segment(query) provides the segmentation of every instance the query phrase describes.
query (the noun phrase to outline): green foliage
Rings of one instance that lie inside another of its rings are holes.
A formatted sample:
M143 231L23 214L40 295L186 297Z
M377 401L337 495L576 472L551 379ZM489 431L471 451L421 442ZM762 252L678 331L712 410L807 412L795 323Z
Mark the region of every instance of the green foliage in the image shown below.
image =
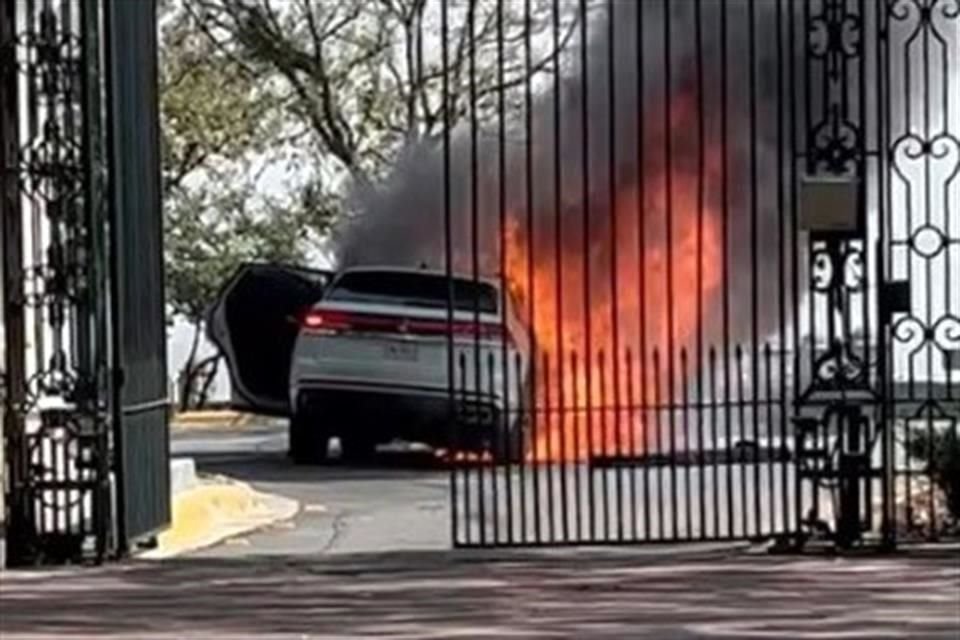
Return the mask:
M160 105L162 117L164 190L169 197L176 189L183 188L193 172L210 165L238 160L264 151L276 133L279 123L275 115L278 107L233 61L218 53L210 41L200 32L183 9L170 7L161 23Z
M262 80L250 75L217 48L192 19L185 4L171 1L160 6L161 58L160 74L167 299L171 323L176 317L193 325L193 346L179 374L184 409L204 403L217 362L197 357L205 313L223 284L243 261L303 262L310 243L327 230L334 209L300 193L290 197L281 193L265 194L260 187L261 173L258 169L273 162L288 141L284 136L285 114L270 92L263 89Z
M440 3L417 0L340 0L336 2L251 0L192 0L191 13L218 47L252 75L271 78L270 93L280 101L306 141L328 167L359 181L372 180L384 173L404 145L440 136L444 123L443 86L447 83L450 126L455 126L469 116L471 91L482 119L496 114L501 88L509 115L522 107L522 85L528 77L551 71L556 60L553 50L539 51L529 68L524 57L525 30L528 25L531 40L547 34L552 24L553 4L548 0L532 0L528 23L523 2L450 3L446 67L441 54ZM573 5L563 5L561 49L573 38L575 22ZM496 60L502 53L503 77ZM502 26L503 42L497 37Z
M960 437L955 423L946 429L933 429L917 428L912 431L907 451L911 457L926 464L931 478L943 491L946 497L947 507L954 518L960 519Z
M277 211L267 214L251 215L243 204L243 193L229 193L215 199L205 190L198 190L182 198L169 210L166 246L169 303L174 313L192 321L199 321L214 298L218 289L241 263L251 261L301 262L303 258L304 221L296 212Z
M160 4L160 70L168 305L173 316L185 319L194 325L194 347L181 374L185 397L193 398L197 373L197 345L205 313L224 281L245 261L303 262L315 241L324 239L335 220L344 213L345 194L352 182L371 182L385 174L403 145L438 137L444 124L442 90L445 80L449 87L450 125L469 117L468 96L472 87L482 117L495 112L500 89L505 90L508 110L522 104L521 82L532 74L548 71L555 59L550 52L539 52L532 70L525 65L522 32L525 23L522 3L502 3L504 82L496 72L498 3L451 3L450 58L445 69L440 58L437 4L416 0L343 0L327 2L310 0L164 0ZM550 1L534 0L529 22L534 37L551 26ZM563 21L566 42L574 31L567 11ZM471 11L475 28L471 36L465 27Z

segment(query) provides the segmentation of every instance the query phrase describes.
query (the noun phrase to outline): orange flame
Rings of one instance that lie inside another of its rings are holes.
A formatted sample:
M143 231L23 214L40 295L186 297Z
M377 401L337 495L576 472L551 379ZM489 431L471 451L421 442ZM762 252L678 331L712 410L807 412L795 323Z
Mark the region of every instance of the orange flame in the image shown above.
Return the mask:
M695 337L699 313L709 304L721 280L721 238L717 208L701 196L718 171L719 157L708 152L702 170L683 171L674 165L669 192L663 174L652 180L648 172L643 203L636 185L624 187L616 195L608 227L575 247L566 242L559 248L531 243L520 218L510 216L504 239L507 284L520 303L522 317L532 313L531 324L536 343L536 408L534 419L535 438L531 453L532 461L584 460L596 455L642 454L642 420L640 412L632 409L667 397L658 386L671 356L678 372L678 353ZM651 353L656 349L660 355L659 371L653 371Z

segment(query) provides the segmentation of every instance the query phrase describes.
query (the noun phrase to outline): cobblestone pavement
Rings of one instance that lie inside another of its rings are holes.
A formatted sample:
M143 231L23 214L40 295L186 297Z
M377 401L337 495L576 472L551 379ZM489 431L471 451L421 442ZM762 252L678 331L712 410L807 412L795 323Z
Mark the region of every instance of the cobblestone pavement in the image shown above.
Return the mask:
M428 551L384 554L227 558L196 558L49 572L9 572L0 579L0 638L9 639L49 637L212 638L299 638L336 637L434 638L443 637L502 638L590 637L597 638L960 638L960 559L954 554L843 558L752 555L737 551L645 549L521 552Z

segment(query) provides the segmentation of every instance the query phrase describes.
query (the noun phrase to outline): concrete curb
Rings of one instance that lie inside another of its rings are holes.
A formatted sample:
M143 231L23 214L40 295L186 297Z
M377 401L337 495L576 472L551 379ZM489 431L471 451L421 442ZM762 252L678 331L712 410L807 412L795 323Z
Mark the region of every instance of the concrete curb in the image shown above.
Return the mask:
M175 457L170 459L170 495L173 497L195 487L198 483L195 462L193 458L185 457Z
M148 559L163 559L211 546L229 538L256 530L294 517L299 510L299 503L295 500L256 491L248 484L222 477L209 479L199 479L194 486L173 494L171 527L157 538L157 547L139 556Z
M253 415L229 410L211 410L209 411L191 411L174 414L171 418L170 427L175 430L239 427L249 425L253 420Z

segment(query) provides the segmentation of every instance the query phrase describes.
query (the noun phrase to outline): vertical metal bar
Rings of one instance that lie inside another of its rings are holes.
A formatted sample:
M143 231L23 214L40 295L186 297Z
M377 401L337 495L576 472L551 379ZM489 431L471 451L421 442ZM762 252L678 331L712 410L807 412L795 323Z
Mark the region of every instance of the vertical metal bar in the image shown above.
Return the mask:
M804 144L802 150L805 160L805 172L810 176L815 172L816 156L816 144L812 138L813 126L813 95L811 77L811 62L812 56L808 49L810 45L808 39L812 36L806 32L811 26L811 12L810 3L806 1L803 5L803 16L802 31L805 35L803 43L804 50L803 63L803 75L805 108L803 112L804 116ZM817 301L813 285L808 287L808 312L809 320L808 335L810 342L809 364L811 375L815 375L817 352L817 328L816 315ZM812 250L815 242L812 237L808 237L806 242L808 253ZM822 89L822 100L826 101L828 92L825 85ZM822 73L824 81L829 77L829 73Z
M644 489L644 540L651 540L652 521L651 512L652 499L651 490L651 462L654 457L651 453L651 440L650 435L651 427L655 421L651 419L647 388L643 385L646 377L645 372L647 368L646 353L641 356L640 368L641 376L641 409L640 413L643 424L643 457L644 479L643 483ZM661 454L658 449L657 455Z
M49 104L44 101L42 75L39 69L41 62L37 59L27 61L28 84L27 88L29 140L34 141L42 134L41 113L49 114ZM39 199L49 200L48 185L49 181L43 181L35 194L30 195L30 217L29 248L31 266L36 267L44 263L41 227L41 218L46 212L46 206L39 206ZM45 25L52 8L49 0L44 0L39 10L34 0L28 0L26 14L26 28L27 38L39 58L39 48L44 46L47 32ZM33 356L34 354L33 371L38 372L45 370L47 365L45 336L43 322L46 311L46 304L32 305ZM42 270L34 267L30 280L30 294L37 296L42 290ZM40 151L35 149L29 153L30 160L36 162ZM38 13L40 17L40 29L37 28Z
M621 427L620 367L619 296L619 271L618 248L619 241L618 206L616 187L617 173L617 157L616 150L617 134L616 89L615 74L616 54L615 23L616 17L614 0L607 0L608 12L608 100L609 104L608 123L608 189L610 225L610 234L612 350L610 361L612 368L614 448L616 457L622 456ZM621 542L624 538L623 521L623 467L619 463L616 467L616 496L617 537ZM604 442L605 453L608 445L608 439L605 435ZM606 503L608 497L605 491L604 499Z
M587 454L588 458L594 454L594 442L592 404L592 380L593 358L591 312L590 225L590 185L589 120L588 112L589 100L588 38L589 37L587 0L579 0L580 37L582 45L580 49L581 88L582 92L581 129L582 215L582 276L585 344L584 367L585 387L585 419L587 434ZM587 472L590 541L596 539L596 517L594 501L594 474Z
M773 431L774 415L772 352L770 343L766 341L763 354L765 367L766 393L766 428L767 436L766 440L768 444L766 488L768 495L768 507L767 512L768 532L772 534L775 529L777 508L775 485L774 481L775 475L774 462L780 460L780 448L774 445ZM760 528L762 533L763 521L761 520Z
M33 523L30 518L27 496L27 467L24 413L26 385L26 326L24 312L23 238L24 234L19 185L19 150L20 144L19 93L16 48L16 27L24 5L15 1L0 5L0 104L0 242L2 269L3 324L5 345L4 354L3 431L4 439L0 441L9 474L8 494L10 499L7 509L9 532L8 563L12 565L27 561L29 540Z
M464 458L462 462L456 462L457 458L462 453L458 450L454 450L455 465L462 465L464 470L463 477L464 517L465 515L463 543L467 545L473 544L472 528L470 524L473 519L472 501L471 496L472 492L468 458ZM459 402L464 411L468 410L466 405L471 401L468 377L468 366L466 353L462 351L458 355L458 368L460 384ZM478 518L480 529L484 526L483 520Z
M549 355L544 353L542 357L543 399L543 410L545 433L549 434L553 427L553 408L551 403L549 359ZM555 519L555 501L553 475L551 471L554 461L549 455L551 451L547 445L548 457L546 462L548 466L547 485L548 538L550 542L556 542Z
M554 71L553 94L553 126L554 152L553 163L554 193L555 303L555 315L558 320L555 348L556 354L557 405L559 409L557 417L558 434L559 438L562 526L563 542L570 541L570 533L567 476L569 470L566 431L565 365L564 331L563 238L562 138L561 133L561 52L560 15L559 0L552 0L552 38Z
M890 170L889 138L891 130L890 112L891 88L889 17L886 4L881 0L877 0L875 6L879 22L876 50L878 70L878 147L880 151L877 175L879 229L878 233L876 259L876 285L882 288L886 282L891 264L888 253L892 249L889 240L891 220L892 196L886 173ZM895 517L892 511L896 486L896 464L892 457L892 443L894 424L895 397L892 387L892 380L889 325L891 319L883 305L882 298L877 332L878 354L877 373L881 392L880 427L882 514L881 533L883 546L892 550L896 543Z
M709 370L708 377L710 388L710 412L711 434L711 455L713 495L713 525L712 538L717 539L721 538L720 529L720 510L719 469L718 424L717 395L717 359L715 347L711 346L708 355Z
M929 145L936 135L931 130L931 109L933 102L931 87L931 74L933 66L930 59L931 33L935 28L933 22L928 22L922 27L923 71L923 134L925 143ZM933 313L934 303L934 277L933 264L936 256L924 256L925 272L925 327L933 327L935 322ZM929 150L924 153L924 225L931 227L933 221L932 217L933 183L932 166L933 154ZM933 340L926 343L926 401L934 399L934 363L938 355L937 346ZM928 478L927 502L930 506L929 535L931 539L935 538L939 527L937 510L934 506L936 502L937 487L932 478ZM935 468L935 433L933 412L927 412L927 455L926 466L927 470ZM943 42L941 37L940 46L946 49L948 45ZM948 83L948 74L944 74L943 82ZM944 111L942 118L948 118L949 111ZM944 206L948 207L950 201L947 197ZM948 128L946 122L942 131L946 132ZM957 174L955 169L951 178L955 179ZM945 15L950 12L944 9L941 10ZM949 188L949 183L946 184L945 193ZM954 11L953 18L958 18Z
M736 450L739 461L739 473L741 505L743 521L741 534L746 537L750 535L749 506L747 480L747 457L750 449L744 445L744 427L746 423L746 403L744 377L744 353L742 347L738 342L735 350L736 364L737 396L737 402L739 423L738 434L740 447Z
M582 474L581 470L585 461L580 460L582 435L581 428L581 408L580 397L578 392L579 372L577 351L570 351L570 371L573 384L573 421L572 428L573 432L575 464L574 462L574 495L575 503L574 507L576 526L576 539L578 543L583 541L583 535L582 526L583 522L582 511Z
M681 408L684 443L682 462L684 468L685 520L685 540L693 540L693 535L691 530L693 518L692 511L691 479L691 472L692 460L690 454L690 420L689 416L690 406L688 356L686 348L682 347L680 351L681 386L682 410Z
M942 73L943 95L941 110L944 121L943 130L950 133L950 123L948 114L955 114L960 107L958 103L958 94L960 87L956 86L956 71L951 76L950 60L956 67L960 53L960 33L951 41L956 55L951 57L946 49L942 53ZM947 197L950 187L959 177L954 172L953 177L944 187L943 233L947 243L956 243L960 240L953 225L957 223L960 212L956 211L957 202ZM954 253L946 249L944 253L945 288L944 305L944 317L957 309L954 296L957 288L952 281L956 272L954 268ZM960 399L955 393L958 386L954 377L955 366L946 365L946 399L955 401ZM960 32L960 11L953 12L955 33ZM953 130L951 134L955 140L960 131ZM957 424L953 423L953 428L957 429ZM960 437L960 433L955 432L956 437Z
M499 420L496 415L491 415L490 427L494 432L490 439L493 450L490 472L491 488L491 508L492 544L497 545L500 541L499 499L497 478L498 472L498 461L495 456L498 446L502 446L500 451L509 462L513 454L513 448L510 444L507 434L501 434L500 440L505 442L497 443L498 435L495 431L497 427L504 420ZM487 354L487 391L483 394L483 398L494 398L496 394L496 357L493 349L488 349ZM482 409L479 413L481 417L486 414ZM504 414L508 413L505 407ZM484 466L481 460L481 468Z
M632 350L628 345L625 354L624 363L626 370L626 392L628 400L627 411L627 422L629 427L630 439L629 448L631 461L635 464L637 459L636 442L636 428L638 423L637 412L637 403L635 398L634 377L634 366ZM636 469L633 465L629 468L630 494L630 502L631 506L630 513L631 521L630 536L632 541L638 541Z
M469 77L468 82L470 154L470 226L471 258L471 279L475 285L479 280L480 269L479 222L479 126L476 55L477 56L476 22L477 0L470 0L467 12ZM473 375L474 391L481 391L481 358L479 325L480 319L479 298L473 295L473 320L474 326L473 337ZM478 512L479 542L483 547L486 543L486 498L484 492L485 479L484 466L482 458L476 466L476 479ZM465 385L465 392L470 388Z
M533 148L533 108L532 76L534 72L532 56L532 25L531 0L524 0L524 34L523 41L525 78L524 87L524 101L525 157L526 209L527 273L527 322L530 327L535 327L535 315L536 283L534 268L536 245L535 241ZM539 384L537 369L537 349L535 345L531 349L530 364L532 381L529 403L531 412L531 422L534 442L538 441L540 428L537 406L537 395ZM533 483L534 535L536 543L540 543L542 539L540 496L540 465L538 460L534 460L531 469Z
M673 112L672 105L664 104L665 144L665 195L666 217L666 264L667 344L667 404L669 408L670 452L670 475L673 506L671 513L672 535L678 537L678 497L676 458L676 417L674 409L675 395L676 322L674 296L674 249L673 164ZM670 97L672 89L672 12L665 1L664 9L664 95Z
M731 435L730 354L730 271L729 240L730 212L728 186L728 23L727 25L729 6L723 6L720 10L720 109L721 131L720 146L722 151L720 173L722 231L721 235L722 249L722 307L724 390L724 418L726 438L727 492L727 529L728 537L733 537L733 479L731 457Z
M784 60L792 67L792 56L784 53L784 33L783 0L777 0L776 7L777 30L776 35L777 101L777 130L776 135L777 169L778 270L779 352L779 395L780 447L787 451L787 413L788 409L787 390L786 346L787 342L786 301L788 288L785 261L786 261L786 219L787 203L786 199L784 162L785 144L784 121L785 112L784 103ZM781 486L782 532L787 533L789 525L788 474L788 463L785 459L780 466ZM794 371L795 376L799 376L799 371Z
M506 133L504 19L504 0L497 0L497 74L498 88L497 92L498 184L499 237L500 259L500 304L502 320L501 329L505 337L509 334L508 311L510 303L509 286L507 275L508 258L507 231L506 147ZM508 340L503 340L501 351L504 405L503 419L501 424L503 444L506 449L509 445L511 422L511 391ZM508 455L503 473L505 485L506 501L505 507L506 519L507 543L512 544L514 539L513 518L513 492L512 461ZM523 415L516 415L516 428L524 429ZM522 388L518 379L518 387Z
M758 188L759 181L757 155L758 136L757 127L757 87L756 0L749 0L748 5L749 110L750 168L751 282L751 395L753 399L752 416L752 440L759 448L759 413L756 399L759 394L756 388L760 380L759 373L760 342L759 331L759 270L758 251L759 247ZM761 519L760 466L759 459L754 466L754 484L753 488L754 506L754 523L759 533Z
M105 381L107 348L106 286L103 205L103 197L100 173L103 163L101 116L101 82L100 51L101 36L98 4L90 0L85 0L81 5L82 39L82 81L85 215L84 222L88 230L87 253L89 315L92 326L89 335L93 349L88 365L92 376L94 397L87 409L94 417L96 429L96 451L108 452L108 437L101 412L101 397L106 391ZM109 542L109 455L99 455L96 463L98 478L101 483L98 497L93 500L92 515L97 527L97 560L105 558Z
M123 454L128 439L123 411L123 356L124 348L123 339L126 320L123 313L124 303L122 280L121 244L124 225L128 223L124 212L118 209L119 198L117 182L112 180L109 184L110 218L108 242L109 249L110 353L110 414L115 452L114 472L121 484L129 472L127 457ZM123 28L116 19L116 7L104 10L105 52L107 75L107 121L112 124L118 118L116 61L119 54L118 48L119 32ZM115 515L118 534L117 549L120 554L127 554L130 540L128 535L129 503L124 498L124 487L119 486ZM107 161L111 171L118 166L118 133L115 126L107 126Z
M68 108L63 111L62 122L64 140L72 142L80 141L81 150L83 145L83 74L82 70L84 34L80 23L74 24L74 13L71 0L61 0L60 11L63 39L68 39L68 44L64 47L66 59L78 65L78 72L65 79L65 91L67 102L76 105L80 109ZM63 329L60 333L60 348L64 355L69 348L68 360L85 375L90 375L91 344L90 339L89 296L80 294L73 305L62 312ZM84 250L81 246L83 235L83 201L86 197L86 191L81 187L81 197L67 193L61 193L63 234L60 254L64 266L70 265L85 270ZM78 404L80 411L89 415L89 394L87 389L79 393ZM82 154L66 162L76 162L82 173ZM69 523L69 509L65 504L62 508Z
M879 24L869 20L865 0L859 0L858 9L863 31L869 35L864 38L859 58L858 93L859 119L862 132L859 151L860 162L858 167L859 203L857 212L859 227L862 231L861 244L863 252L863 287L860 294L862 315L864 362L872 362L871 345L873 344L871 312L874 308L871 302L872 293L870 283L871 274L868 267L868 262L871 256L869 239L870 235L868 193L869 195L868 175L871 152L868 152L871 119L868 115L867 64L869 38L879 38ZM865 384L870 388L877 388L873 378L875 371L868 365L865 372ZM873 93L869 98L879 99L879 94ZM874 140L873 145L878 144L879 140ZM868 32L867 25L873 26ZM874 481L867 480L868 486ZM874 15L874 20L879 20L878 16Z
M449 31L448 0L440 0L440 18L443 118L442 140L444 235L444 249L445 257L444 266L447 283L447 334L446 339L447 363L448 403L447 428L449 432L451 458L449 480L451 512L451 540L454 547L459 545L459 528L458 524L459 504L457 466L455 458L459 437L456 421L455 357L453 339L454 298L453 277L452 206L450 154L451 132L451 118L448 37Z
M788 8L788 84L790 93L788 115L789 124L790 192L790 211L792 283L791 284L793 320L793 398L799 398L802 386L800 323L800 242L798 212L799 201L798 192L800 167L799 162L798 119L797 102L800 98L798 91L797 65L795 61L797 44L796 13L795 7L791 4ZM795 464L793 479L794 503L794 525L799 533L802 519L803 496L799 473L799 464Z
M636 3L636 75L638 107L636 111L637 143L637 235L638 253L639 347L638 352L640 384L640 426L643 430L643 455L648 461L650 455L648 407L647 344L646 319L646 187L645 154L646 149L644 108L645 58L644 3ZM650 504L650 465L645 463L643 484L644 494L644 539L649 540L651 531Z
M504 336L508 335L510 329L507 320L510 301L509 290L510 284L507 279L507 194L507 157L506 140L507 134L506 111L506 86L504 74L503 0L497 0L497 202L499 210L499 229L498 238L500 253L500 305L501 321L500 328ZM510 362L508 341L503 339L500 354L500 362L503 379L503 411L500 422L500 440L504 451L508 450L510 439L509 431L511 427L510 394ZM508 457L504 468L503 475L506 493L506 523L508 543L513 541L513 482L511 482L512 462ZM497 494L497 472L493 471L494 511L499 509L499 498ZM494 513L494 527L499 530L499 514ZM495 530L494 537L496 543L500 540L499 532ZM518 417L517 424L519 429L523 423Z
M662 419L662 413L664 409L661 390L661 373L659 347L654 347L653 354L654 409L656 418L656 446L657 500L658 528L659 540L665 540L665 528L662 461L664 453L662 439L663 428Z
M517 391L519 413L520 417L532 424L534 417L535 407L529 406L530 400L530 394L524 386L524 372L525 368L523 356L517 351L514 357L514 367L517 384ZM527 493L526 484L526 460L523 456L519 462L519 496L520 536L519 540L522 545L530 542L527 536L527 504L526 497ZM536 355L531 351L530 360ZM532 473L536 473L536 468L532 466ZM535 436L534 432L531 437Z
M700 538L704 539L706 535L706 471L703 458L704 452L704 426L703 422L704 402L704 376L703 372L704 360L704 246L703 239L705 211L706 187L705 172L706 162L705 103L702 0L696 0L694 7L695 15L695 55L697 106L697 199L696 248L697 259L696 278L696 341L697 401L698 407L696 416L697 426L698 467L700 518Z
M611 470L608 463L606 442L608 434L608 418L606 361L604 349L602 347L598 353L596 363L598 370L598 380L599 392L598 403L600 411L601 456L605 464L600 467L602 474L601 482L603 527L603 541L609 541L610 515L610 507L608 498L609 492L609 477Z

